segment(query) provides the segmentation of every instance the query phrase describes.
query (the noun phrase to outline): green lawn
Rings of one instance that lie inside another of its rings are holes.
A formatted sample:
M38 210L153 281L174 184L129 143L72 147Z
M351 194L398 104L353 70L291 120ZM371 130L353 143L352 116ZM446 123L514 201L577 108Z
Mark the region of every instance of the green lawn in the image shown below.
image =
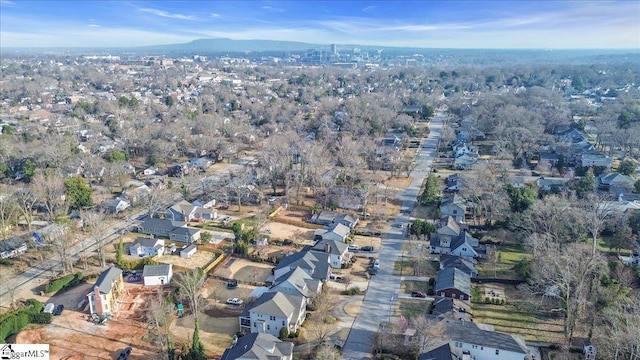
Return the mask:
M531 341L554 342L562 342L564 339L562 318L556 315L543 312L533 313L524 310L520 310L511 304L503 305L493 305L481 303L472 303L472 310L474 321L494 325L495 330L520 335Z
M497 247L500 254L500 261L495 265L490 261L486 261L478 263L477 268L479 272L479 277L492 277L513 279L517 277L514 271L514 267L523 257L526 258L530 256L521 246L513 244L505 244Z
M425 281L407 280L405 280L401 281L400 290L402 292L406 293L410 293L413 291L421 291L425 293L427 293L427 292L430 287L426 278Z
M408 319L427 314L431 306L432 301L426 301L423 299L398 299L397 306L392 316L398 316L402 315Z

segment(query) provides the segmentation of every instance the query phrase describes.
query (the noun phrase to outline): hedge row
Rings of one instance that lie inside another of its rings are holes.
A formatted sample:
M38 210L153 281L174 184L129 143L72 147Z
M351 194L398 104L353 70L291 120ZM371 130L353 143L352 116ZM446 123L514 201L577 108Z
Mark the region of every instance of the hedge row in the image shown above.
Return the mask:
M118 264L121 269L126 271L135 270L142 270L145 265L156 265L159 263L152 257L145 257L141 259L131 260L122 259Z
M45 293L56 293L61 290L67 287L71 287L77 285L83 280L83 275L81 271L79 273L68 275L62 278L54 280L48 284L45 288Z
M42 314L43 304L33 298L26 301L26 306L16 310L3 314L0 318L0 343L6 343L6 338L14 334L18 333L27 325L31 322L34 323L45 324L51 322L51 314Z

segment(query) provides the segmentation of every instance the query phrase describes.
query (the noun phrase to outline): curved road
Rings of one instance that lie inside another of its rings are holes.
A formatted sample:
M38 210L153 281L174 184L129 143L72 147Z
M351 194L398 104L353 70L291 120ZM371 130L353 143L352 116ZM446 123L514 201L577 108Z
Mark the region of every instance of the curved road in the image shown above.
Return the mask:
M402 244L405 239L404 230L409 222L409 214L415 205L420 188L424 180L430 173L432 164L437 152L437 147L446 118L446 113L439 108L430 123L430 134L419 149L416 160L416 166L411 172L412 182L398 198L402 201L402 212L394 221L405 226L383 234L382 245L378 253L380 261L380 268L377 275L372 276L359 314L353 324L346 342L343 347L343 358L350 360L369 359L373 357L375 337L381 324L389 321L398 298L400 287L401 277L393 274L393 263L400 260Z

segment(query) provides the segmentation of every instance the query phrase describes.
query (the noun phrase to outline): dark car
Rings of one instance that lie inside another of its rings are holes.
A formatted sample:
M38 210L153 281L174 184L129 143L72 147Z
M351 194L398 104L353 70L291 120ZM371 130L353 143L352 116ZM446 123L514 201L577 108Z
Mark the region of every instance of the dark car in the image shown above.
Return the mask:
M122 351L117 359L118 360L126 360L130 354L132 350L132 348L130 347L126 347L126 348L122 350Z
M370 270L370 275L372 275L372 276L377 274L378 270L378 268L372 267Z
M359 250L366 252L373 252L374 250L373 246L364 246Z
M56 306L53 312L53 315L59 315L63 312L64 308L64 305L60 304Z
M412 297L422 298L426 298L427 296L424 292L420 291L413 291L411 294Z

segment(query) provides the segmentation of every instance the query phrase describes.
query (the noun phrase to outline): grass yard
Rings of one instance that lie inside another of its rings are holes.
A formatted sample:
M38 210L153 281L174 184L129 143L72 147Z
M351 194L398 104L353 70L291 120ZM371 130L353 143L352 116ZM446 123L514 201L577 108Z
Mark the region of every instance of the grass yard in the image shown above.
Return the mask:
M406 293L410 293L414 291L421 291L425 293L427 293L430 287L426 278L425 281L407 280L405 280L401 281L400 290L401 294L402 292Z
M421 299L398 299L397 305L393 315L398 316L403 315L405 318L410 319L418 316L422 316L427 313L431 307L432 302Z
M523 336L530 341L551 342L558 343L564 341L563 330L563 319L555 314L541 312L533 313L523 310L519 310L515 306L510 304L502 305L495 305L480 303L472 303L472 310L474 321L480 323L484 323L493 325L496 331L511 333Z
M479 277L502 278L511 279L518 278L514 271L514 266L524 257L528 257L530 256L521 246L513 244L505 244L498 247L498 251L500 255L500 261L496 264L489 260L490 261L479 262L477 266L479 273Z

